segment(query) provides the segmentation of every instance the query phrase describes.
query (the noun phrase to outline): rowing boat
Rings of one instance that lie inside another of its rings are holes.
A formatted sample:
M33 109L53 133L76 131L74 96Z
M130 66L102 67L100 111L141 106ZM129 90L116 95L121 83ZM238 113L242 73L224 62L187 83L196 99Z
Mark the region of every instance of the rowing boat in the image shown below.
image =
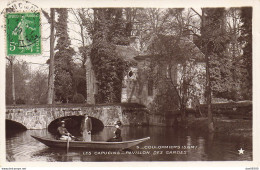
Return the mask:
M144 138L135 140L118 142L113 142L95 141L88 142L80 141L71 141L69 142L70 148L76 148L95 149L126 149L139 144L146 141L150 139L150 137L148 137ZM60 148L66 148L67 146L67 141L65 140L58 140L45 137L42 137L31 135L33 138L46 145L49 147Z

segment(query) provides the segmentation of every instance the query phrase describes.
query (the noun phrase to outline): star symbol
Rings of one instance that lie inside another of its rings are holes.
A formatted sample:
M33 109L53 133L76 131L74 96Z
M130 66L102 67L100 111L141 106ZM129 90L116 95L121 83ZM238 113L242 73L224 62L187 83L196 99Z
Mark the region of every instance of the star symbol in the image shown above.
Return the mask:
M239 155L244 154L244 151L246 151L241 148L241 149L237 151L239 151Z

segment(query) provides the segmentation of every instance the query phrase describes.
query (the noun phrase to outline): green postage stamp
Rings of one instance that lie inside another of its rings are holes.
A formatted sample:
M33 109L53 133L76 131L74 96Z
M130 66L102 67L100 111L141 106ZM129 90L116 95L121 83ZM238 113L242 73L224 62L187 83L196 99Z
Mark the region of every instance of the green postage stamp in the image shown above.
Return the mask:
M7 54L8 56L13 55L24 55L37 54L41 54L41 39L40 18L40 13L38 12L36 13L10 13L6 14L6 32Z

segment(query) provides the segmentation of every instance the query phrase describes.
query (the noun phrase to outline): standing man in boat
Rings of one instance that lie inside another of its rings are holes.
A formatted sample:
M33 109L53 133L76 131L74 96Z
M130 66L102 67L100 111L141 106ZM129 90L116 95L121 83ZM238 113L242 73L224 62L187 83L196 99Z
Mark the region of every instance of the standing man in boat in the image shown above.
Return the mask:
M90 142L91 140L92 123L92 122L88 115L86 114L85 113L84 118L81 123L81 133L83 136L83 141Z
M61 125L62 126L58 127L57 131L58 129L59 139L62 140L71 140L71 135L65 127L65 121L61 121Z
M116 130L114 132L115 136L107 141L108 142L121 142L122 141L121 132L120 126L122 125L121 122L122 121L116 121L115 124Z

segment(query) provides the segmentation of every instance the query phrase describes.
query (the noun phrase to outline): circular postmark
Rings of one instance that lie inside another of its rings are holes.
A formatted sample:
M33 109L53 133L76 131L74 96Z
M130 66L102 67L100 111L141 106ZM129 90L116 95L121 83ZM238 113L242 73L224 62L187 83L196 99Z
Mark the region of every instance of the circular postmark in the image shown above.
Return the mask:
M40 10L38 6L26 0L12 0L11 2L7 3L6 9L5 7L1 12L1 14L10 13L25 12L29 12L36 13L40 11L38 10Z

